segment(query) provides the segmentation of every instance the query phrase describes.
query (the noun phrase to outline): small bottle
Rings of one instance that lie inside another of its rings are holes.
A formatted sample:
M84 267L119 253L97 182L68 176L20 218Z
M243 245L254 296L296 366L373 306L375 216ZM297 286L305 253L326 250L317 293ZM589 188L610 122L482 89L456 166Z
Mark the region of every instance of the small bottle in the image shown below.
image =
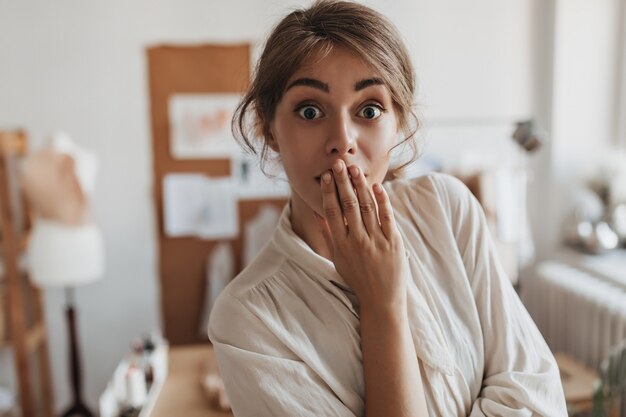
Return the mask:
M126 405L132 407L139 408L143 406L147 397L147 388L145 380L145 376L143 370L139 368L131 366L128 370L126 376Z
M143 355L142 357L143 361L143 365L146 378L146 381L149 391L154 381L154 372L153 361L154 357L153 354L155 349L155 345L151 338L148 337L144 339L143 351Z
M138 368L142 370L145 376L147 389L150 389L154 379L152 366L150 362L150 355L155 346L146 342L146 339L136 338L132 344L132 351L130 359L130 365ZM150 348L152 350L147 351L146 347Z
M140 413L141 409L140 408L130 407L126 407L120 412L119 417L138 417Z

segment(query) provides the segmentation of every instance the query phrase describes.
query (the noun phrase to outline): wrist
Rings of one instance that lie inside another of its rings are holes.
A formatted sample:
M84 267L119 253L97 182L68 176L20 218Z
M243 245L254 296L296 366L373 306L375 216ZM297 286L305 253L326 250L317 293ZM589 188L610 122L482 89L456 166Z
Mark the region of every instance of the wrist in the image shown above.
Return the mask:
M361 304L359 314L361 322L365 321L369 323L376 323L388 325L391 323L401 325L408 322L408 318L406 302L398 302L398 303L387 305Z

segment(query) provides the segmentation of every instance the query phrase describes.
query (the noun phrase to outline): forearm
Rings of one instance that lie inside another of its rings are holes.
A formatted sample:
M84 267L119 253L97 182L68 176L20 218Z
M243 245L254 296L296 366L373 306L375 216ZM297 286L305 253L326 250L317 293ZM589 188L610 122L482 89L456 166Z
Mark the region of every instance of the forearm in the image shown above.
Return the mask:
M424 417L428 416L424 395L418 360L415 350L409 326L406 308L399 308L383 310L368 309L363 306L360 313L361 329L361 343L363 354L365 385L365 405L367 417Z

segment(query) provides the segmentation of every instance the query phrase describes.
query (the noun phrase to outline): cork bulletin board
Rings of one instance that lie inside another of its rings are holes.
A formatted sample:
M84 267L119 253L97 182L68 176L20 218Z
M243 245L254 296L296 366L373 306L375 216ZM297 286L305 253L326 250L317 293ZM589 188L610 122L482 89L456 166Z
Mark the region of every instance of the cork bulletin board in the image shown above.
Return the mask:
M164 231L163 180L166 175L174 173L197 173L215 177L231 175L229 159L174 159L170 152L170 131L168 112L168 100L173 94L224 93L241 93L248 87L251 70L251 46L247 44L233 45L158 46L147 48L147 55L152 141L154 186L153 194L157 217L158 276L160 287L162 321L164 335L172 345L197 343L203 340L199 335L198 330L205 294L207 259L216 244L225 240L216 241L206 240L193 237L168 237ZM267 203L280 208L287 202L284 198L269 198L254 200L239 200L238 205L239 231L248 220L254 217L261 206ZM234 254L236 272L241 270L242 260L243 238L240 233L238 237L228 241Z

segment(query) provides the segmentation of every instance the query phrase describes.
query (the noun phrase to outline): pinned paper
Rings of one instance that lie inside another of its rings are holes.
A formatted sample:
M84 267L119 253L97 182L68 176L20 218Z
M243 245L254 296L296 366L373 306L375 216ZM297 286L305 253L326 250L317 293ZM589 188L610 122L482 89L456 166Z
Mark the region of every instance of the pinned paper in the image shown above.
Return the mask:
M256 216L246 224L245 228L244 247L244 267L248 265L272 236L280 217L280 212L276 207L269 205L263 205Z
M242 200L253 200L271 198L288 198L290 192L290 188L283 169L279 164L268 162L265 167L266 171L271 175L269 177L260 169L259 160L241 151L231 158L231 172L237 184L238 198Z
M234 256L231 247L228 243L219 243L211 253L207 261L206 278L206 288L204 302L204 307L201 318L199 332L202 337L208 337L207 331L209 322L210 313L219 294L234 277Z
M187 159L228 157L239 151L239 146L232 136L231 129L231 120L235 109L241 97L239 94L176 94L171 97L168 104L169 120L172 134L170 142L171 146L170 152L174 158Z
M238 218L237 201L233 183L230 178L215 179L199 174L168 174L163 181L164 215L165 223L164 228L167 236L174 237L193 236L209 240L235 238L238 234Z

